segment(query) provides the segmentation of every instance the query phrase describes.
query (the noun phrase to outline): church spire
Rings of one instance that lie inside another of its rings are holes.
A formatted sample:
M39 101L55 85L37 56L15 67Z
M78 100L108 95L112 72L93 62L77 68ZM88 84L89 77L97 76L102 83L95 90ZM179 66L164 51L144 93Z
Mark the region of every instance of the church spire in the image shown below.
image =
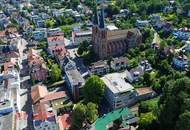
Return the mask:
M99 25L99 19L98 15L97 4L96 0L93 0L93 6L94 4L93 9L93 16L94 14L93 21L94 26L95 25Z
M104 8L102 6L100 14L100 22L99 26L100 28L104 28L105 27L104 20Z

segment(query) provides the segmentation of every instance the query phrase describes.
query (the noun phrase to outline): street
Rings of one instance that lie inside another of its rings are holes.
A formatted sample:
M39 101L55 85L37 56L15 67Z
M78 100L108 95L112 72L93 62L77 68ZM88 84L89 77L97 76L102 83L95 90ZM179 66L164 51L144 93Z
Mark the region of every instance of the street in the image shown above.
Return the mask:
M20 103L22 111L26 111L26 112L28 115L28 126L27 130L34 130L33 124L32 111L32 107L31 90L31 86L32 86L29 73L29 67L27 61L27 50L26 52L23 50L26 50L26 45L28 44L26 40L22 38L21 37L22 55L22 63L21 67L22 65L20 72L20 81L21 79L20 88L20 97L21 95L20 100L21 100Z

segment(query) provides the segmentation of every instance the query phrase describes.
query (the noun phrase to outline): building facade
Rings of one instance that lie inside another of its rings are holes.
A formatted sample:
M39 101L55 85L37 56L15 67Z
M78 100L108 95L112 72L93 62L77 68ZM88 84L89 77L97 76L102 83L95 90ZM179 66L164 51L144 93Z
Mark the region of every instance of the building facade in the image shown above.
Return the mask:
M117 28L112 26L110 27L105 27L104 22L104 11L102 8L99 19L98 16L97 11L95 8L95 16L94 25L92 29L92 40L94 52L98 55L100 59L104 59L104 58L116 56L121 55L127 51L128 49L136 47L140 45L142 41L142 37L141 32L137 29L133 29L121 30Z
M122 107L134 105L132 104L136 103L136 95L137 97L136 91L135 91L133 86L125 81L120 75L119 73L113 73L111 74L105 75L105 76L101 78L105 84L106 85L105 92L105 97L106 99L109 103L111 108L114 109L122 108Z

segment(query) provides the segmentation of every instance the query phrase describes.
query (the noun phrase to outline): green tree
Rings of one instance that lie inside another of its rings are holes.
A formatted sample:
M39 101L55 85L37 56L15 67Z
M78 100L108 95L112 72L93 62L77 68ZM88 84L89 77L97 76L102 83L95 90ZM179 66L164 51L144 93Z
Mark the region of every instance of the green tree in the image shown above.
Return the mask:
M45 23L46 27L47 27L51 28L55 26L56 22L56 20L52 18L53 19L49 19L45 21Z
M151 80L151 76L150 73L145 73L143 76L145 84L147 87L150 87L152 82Z
M89 51L88 50L89 44L87 41L83 41L79 46L79 47L77 51L78 54L81 55L85 52Z
M160 100L160 109L159 120L161 128L161 129L166 130L170 130L174 129L175 130L176 125L177 126L179 127L179 126L180 125L176 124L177 119L179 124L180 122L181 124L182 118L183 117L185 116L182 114L190 109L190 104L189 106L190 100L190 94L189 96L190 88L190 79L186 77L184 78L180 78L174 81L175 80L172 80L165 85L162 96ZM187 121L187 125L189 123L187 119L188 115L185 114L186 119L183 119ZM181 118L179 118L181 114L182 115ZM182 129L183 127L183 126L181 126ZM186 128L188 128L187 126ZM185 125L184 127L185 128Z
M188 112L190 111L186 112L180 115L178 120L177 121L175 130L190 130L190 112Z
M71 0L70 3L73 9L74 8L78 8L76 7L80 4L80 0Z
M96 104L89 102L86 106L86 117L87 121L90 121L88 122L93 123L98 117L98 106Z
M142 113L140 116L139 126L138 130L155 130L159 128L157 127L155 127L156 117L157 116L153 116L155 115L151 112L147 112L149 113Z
M61 70L57 64L53 64L51 67L51 79L54 83L55 82L60 80L62 75L61 74Z
M139 112L140 114L143 113L152 112L158 109L158 104L159 98L154 98L156 99L153 99L145 101L140 102L139 108Z
M92 102L98 104L100 103L100 101L102 98L104 94L105 85L103 81L97 76L94 75L89 78L87 80L84 86L84 97L86 102Z
M72 116L72 120L70 130L80 130L82 127L84 120L85 122L86 107L85 105L79 103L78 105L77 103L73 111Z

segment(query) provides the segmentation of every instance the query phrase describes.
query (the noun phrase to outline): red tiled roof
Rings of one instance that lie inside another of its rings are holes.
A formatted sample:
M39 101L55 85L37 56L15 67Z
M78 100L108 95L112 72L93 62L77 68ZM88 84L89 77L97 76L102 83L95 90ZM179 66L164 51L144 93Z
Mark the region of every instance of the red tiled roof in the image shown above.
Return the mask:
M60 130L70 129L69 128L71 125L71 114L64 114L64 115L59 117L58 122L59 120L59 124Z
M66 97L66 93L64 91L60 91L60 92L51 93L45 96L40 102L43 102L50 101L62 98Z
M37 86L32 90L31 94L33 102L34 103L35 103L43 98L48 95L48 91L46 87L44 86L39 85Z
M34 110L33 119L36 120L43 120L43 121L50 117L56 116L55 115L55 114L52 110L51 112L47 110L50 109L51 109L49 105L50 104L44 103L38 103L34 105Z
M60 41L64 41L64 36L51 36L53 37L48 37L48 42Z

